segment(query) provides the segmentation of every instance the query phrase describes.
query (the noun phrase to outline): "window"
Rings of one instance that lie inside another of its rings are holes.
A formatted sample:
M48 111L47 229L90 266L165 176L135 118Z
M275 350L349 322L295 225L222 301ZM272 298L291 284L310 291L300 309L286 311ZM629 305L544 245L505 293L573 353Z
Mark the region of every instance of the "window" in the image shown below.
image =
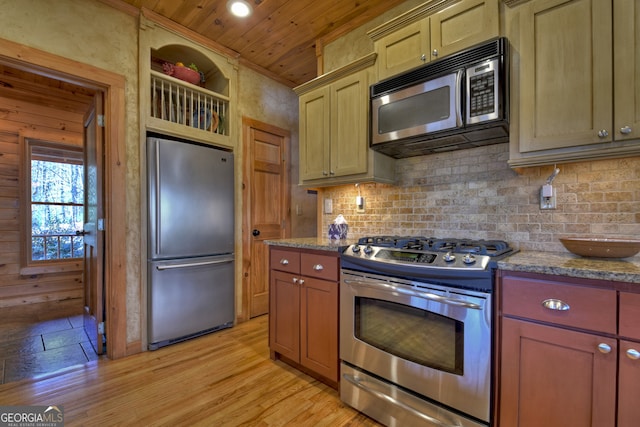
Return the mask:
M83 256L83 235L76 235L76 231L82 231L84 220L84 208L83 163L82 152L80 148L33 140L27 140L27 178L28 193L25 220L27 225L26 264L31 266L44 263L75 261Z

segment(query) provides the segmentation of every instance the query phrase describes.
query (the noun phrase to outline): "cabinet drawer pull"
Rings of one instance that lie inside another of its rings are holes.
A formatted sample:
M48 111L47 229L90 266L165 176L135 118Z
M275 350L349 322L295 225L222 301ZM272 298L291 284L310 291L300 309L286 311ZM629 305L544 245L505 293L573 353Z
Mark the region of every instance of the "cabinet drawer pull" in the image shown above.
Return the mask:
M620 133L626 135L631 133L632 132L632 128L629 126L625 126L620 129Z
M629 349L626 353L628 358L633 359L631 360L636 360L640 359L640 351L633 349Z
M298 283L299 279L296 277L295 277L292 279L293 283Z
M289 260L287 259L282 259L279 261L281 265L287 265L289 264Z
M313 266L313 270L318 271L322 271L324 269L323 265L319 264L317 264Z
M542 302L542 306L547 309L559 311L568 311L571 307L566 303L561 300L555 299L547 299Z
M601 344L598 344L598 349L601 353L606 354L610 353L611 351L611 347L607 344L603 343L599 343Z

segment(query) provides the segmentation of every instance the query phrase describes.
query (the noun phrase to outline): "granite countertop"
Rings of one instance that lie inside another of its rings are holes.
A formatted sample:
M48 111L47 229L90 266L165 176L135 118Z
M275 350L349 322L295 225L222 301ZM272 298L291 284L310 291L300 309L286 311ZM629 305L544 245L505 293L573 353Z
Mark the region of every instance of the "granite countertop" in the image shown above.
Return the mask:
M498 262L498 268L504 270L557 275L563 276L640 284L640 257L621 259L587 258L568 253L521 251ZM346 246L356 243L358 239L331 240L326 237L308 237L272 240L264 240L266 245L330 251L337 251Z
M640 284L640 258L636 257L621 259L589 258L579 256L568 253L525 251L510 256L498 262L498 268L504 270L548 274L564 276Z
M280 246L297 248L321 250L332 251L338 251L343 247L357 243L357 239L352 239L334 240L327 237L306 237L304 238L295 238L272 240L265 240L264 243L273 246Z

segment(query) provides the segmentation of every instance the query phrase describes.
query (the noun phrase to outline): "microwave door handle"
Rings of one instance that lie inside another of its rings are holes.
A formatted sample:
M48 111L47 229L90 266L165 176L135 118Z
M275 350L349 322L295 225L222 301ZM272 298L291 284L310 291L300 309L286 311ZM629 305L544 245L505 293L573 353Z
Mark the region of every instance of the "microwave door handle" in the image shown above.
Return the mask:
M462 83L464 78L464 74L463 70L459 70L456 74L456 83L454 92L460 91L455 98L455 110L457 126L459 127L463 125L462 110L462 97L466 95L467 90L460 90L460 88L464 87Z
M342 281L348 285L356 284L360 286L372 288L378 290L383 290L389 292L394 292L400 294L421 298L440 303L461 307L479 310L483 308L477 304L442 296L427 292L422 292L405 289L386 283L380 283L368 282L357 280L346 279Z

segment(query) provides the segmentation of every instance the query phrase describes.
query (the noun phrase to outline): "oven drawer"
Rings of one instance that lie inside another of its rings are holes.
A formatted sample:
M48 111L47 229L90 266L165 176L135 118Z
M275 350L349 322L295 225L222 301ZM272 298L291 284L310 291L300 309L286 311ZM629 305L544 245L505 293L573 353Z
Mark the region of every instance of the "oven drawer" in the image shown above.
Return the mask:
M614 334L616 333L616 322L617 298L615 290L592 288L573 285L555 281L516 277L506 275L502 281L503 314L566 326Z
M330 256L302 253L301 254L301 274L305 276L318 278L321 279L333 281L337 281L339 276L339 258L336 256Z
M287 272L295 274L300 274L300 253L297 251L291 251L276 249L272 248L270 252L270 269L275 270Z

